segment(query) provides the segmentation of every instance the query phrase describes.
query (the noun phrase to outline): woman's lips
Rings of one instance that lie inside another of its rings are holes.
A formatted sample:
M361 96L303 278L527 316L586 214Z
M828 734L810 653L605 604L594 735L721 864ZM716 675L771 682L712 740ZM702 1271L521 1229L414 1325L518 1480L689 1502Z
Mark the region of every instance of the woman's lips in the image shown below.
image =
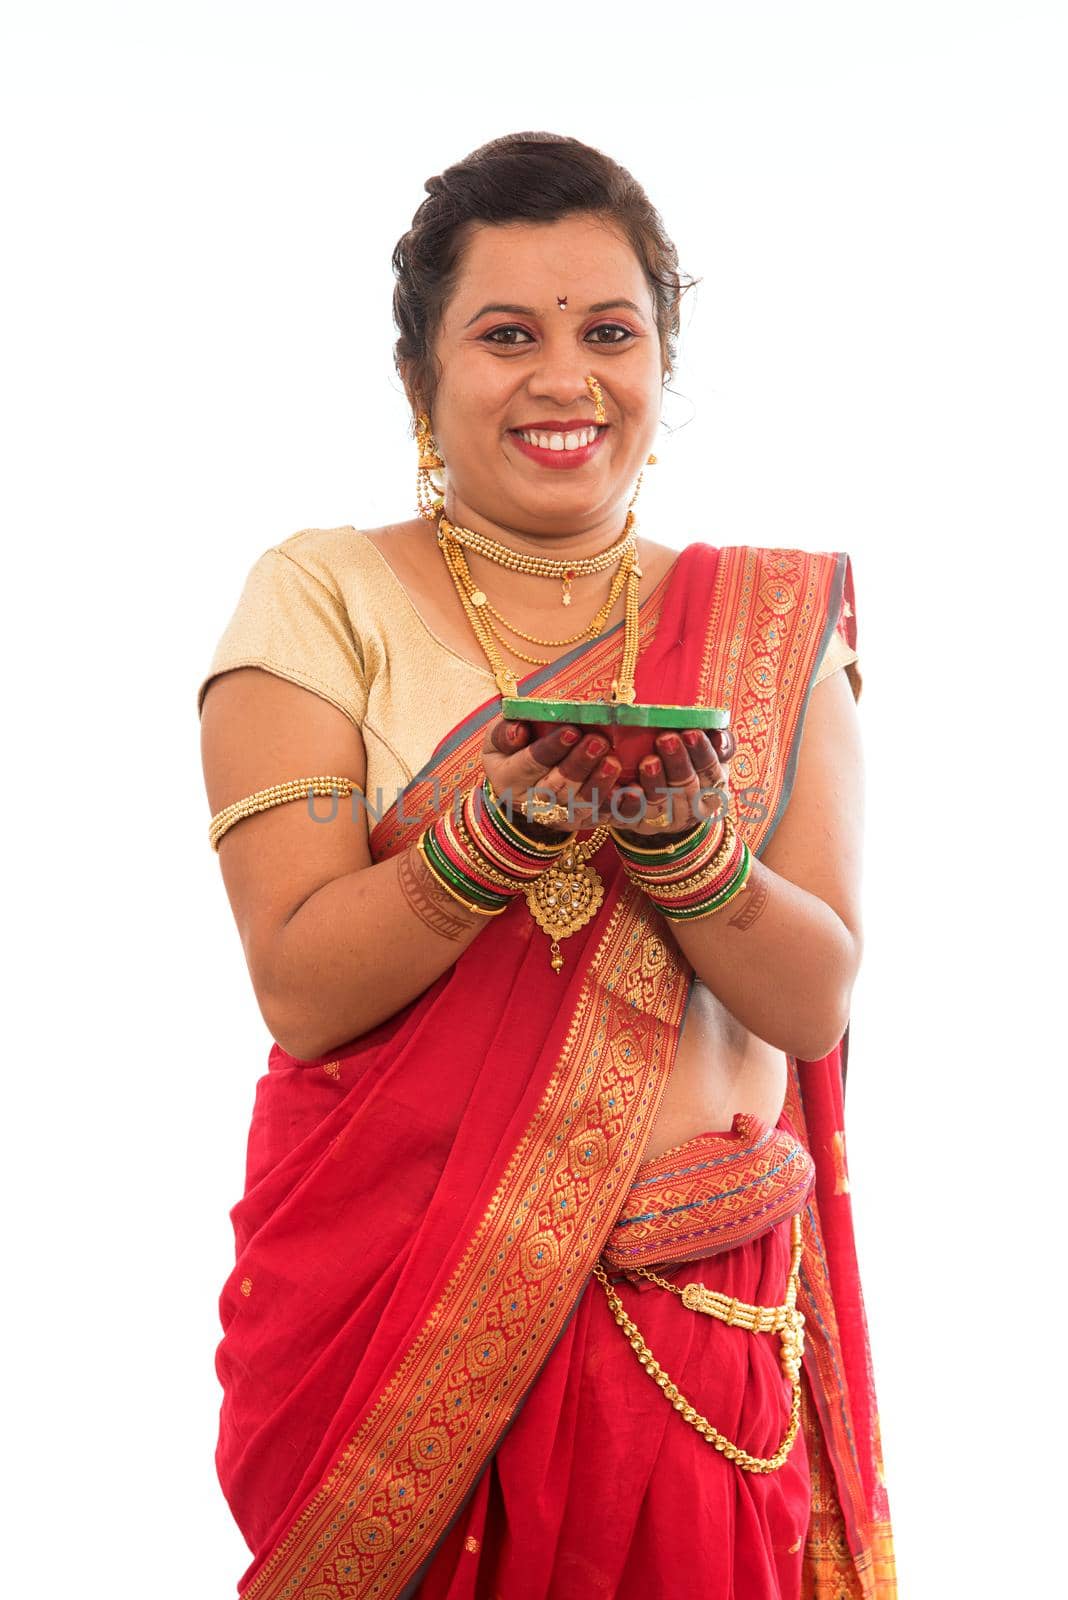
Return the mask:
M606 427L600 429L591 444L571 450L559 450L545 449L531 444L513 430L509 430L509 436L517 449L531 459L548 468L565 470L580 467L590 460L600 447L608 431Z

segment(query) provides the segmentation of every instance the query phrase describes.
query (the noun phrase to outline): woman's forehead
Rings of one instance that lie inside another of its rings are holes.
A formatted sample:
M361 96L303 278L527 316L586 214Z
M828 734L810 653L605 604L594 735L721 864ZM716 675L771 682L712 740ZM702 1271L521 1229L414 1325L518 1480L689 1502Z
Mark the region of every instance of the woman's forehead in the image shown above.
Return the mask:
M651 307L651 295L640 261L627 240L614 228L597 218L583 216L542 223L477 224L473 226L465 242L451 309L453 317L465 322L485 302L523 304L539 315L557 309L558 297L567 296L569 308L583 311L588 304L626 298Z

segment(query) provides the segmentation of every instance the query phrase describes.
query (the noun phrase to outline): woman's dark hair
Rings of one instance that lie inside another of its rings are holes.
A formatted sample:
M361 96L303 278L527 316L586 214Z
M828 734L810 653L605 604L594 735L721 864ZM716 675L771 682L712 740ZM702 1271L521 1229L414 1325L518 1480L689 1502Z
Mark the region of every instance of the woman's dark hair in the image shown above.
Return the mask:
M548 222L579 213L592 213L612 224L629 241L642 266L652 291L666 379L672 373L677 352L681 295L697 280L681 283L676 249L643 188L623 167L598 150L570 137L541 132L511 134L487 143L425 183L427 195L416 210L411 226L393 250L394 319L399 335L395 345L395 364L408 389L430 411L439 378L431 352L442 312L455 284L470 223Z

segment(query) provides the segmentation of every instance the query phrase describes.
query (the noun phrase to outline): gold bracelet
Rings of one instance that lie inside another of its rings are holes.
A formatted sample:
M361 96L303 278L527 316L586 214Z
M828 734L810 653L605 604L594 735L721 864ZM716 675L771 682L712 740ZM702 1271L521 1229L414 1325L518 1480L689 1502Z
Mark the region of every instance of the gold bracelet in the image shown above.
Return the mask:
M219 811L211 820L209 827L209 843L217 853L220 839L236 822L246 817L309 794L324 795L343 793L348 797L354 790L364 794L362 786L350 779L332 776L318 776L289 781L260 790Z

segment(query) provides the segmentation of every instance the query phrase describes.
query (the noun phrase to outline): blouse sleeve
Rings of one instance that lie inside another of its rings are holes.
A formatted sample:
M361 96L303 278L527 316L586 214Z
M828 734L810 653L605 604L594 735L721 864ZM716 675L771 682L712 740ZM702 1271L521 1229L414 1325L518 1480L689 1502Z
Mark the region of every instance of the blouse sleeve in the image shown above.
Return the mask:
M207 673L197 689L197 710L200 717L207 687L218 674L242 666L257 666L320 695L346 714L360 728L366 712L367 696L362 649L341 595L325 580L313 574L289 553L272 546L252 566L234 612L216 648Z
M837 629L832 635L821 661L813 682L818 683L835 671L857 660L857 652L848 645Z
M850 642L856 635L855 619L852 602L853 591L851 565L847 559L847 581L835 630L831 636L813 680L813 687L838 669L845 668L856 701L860 698L862 679L858 662L858 654L854 644Z

